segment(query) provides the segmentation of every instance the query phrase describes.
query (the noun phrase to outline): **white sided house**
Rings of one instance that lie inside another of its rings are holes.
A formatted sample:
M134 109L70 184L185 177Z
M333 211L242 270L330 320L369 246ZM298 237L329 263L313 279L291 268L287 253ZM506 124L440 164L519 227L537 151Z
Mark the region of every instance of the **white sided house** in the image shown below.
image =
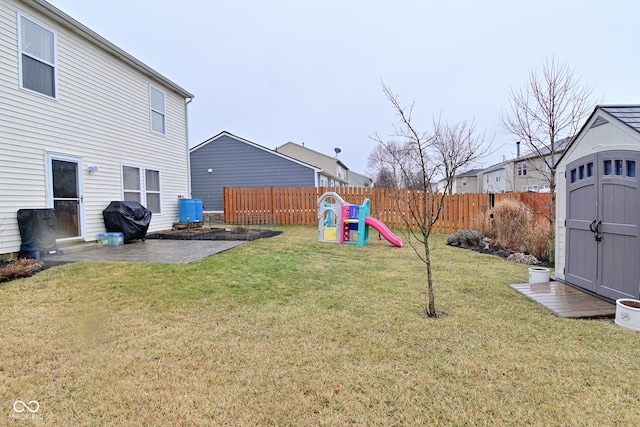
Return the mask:
M42 0L1 0L0 8L0 148L0 256L20 251L21 239L16 218L18 209L56 208L58 243L96 240L96 235L105 231L102 212L111 201L136 200L153 212L149 231L169 229L178 217L178 197L189 197L189 166L187 124L187 105L192 95L53 6Z
M620 298L640 298L640 190L637 167L640 162L640 105L625 105L621 106L597 106L558 162L556 175L557 207L555 266L556 275L561 280L612 300Z

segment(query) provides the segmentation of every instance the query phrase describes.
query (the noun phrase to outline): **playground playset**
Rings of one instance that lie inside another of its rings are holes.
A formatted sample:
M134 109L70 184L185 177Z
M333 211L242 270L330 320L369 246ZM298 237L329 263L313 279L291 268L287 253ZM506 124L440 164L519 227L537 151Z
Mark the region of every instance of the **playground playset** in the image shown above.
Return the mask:
M370 200L366 198L362 205L350 205L334 192L325 192L318 201L318 207L319 229L318 233L319 241L332 243L349 244L359 246L364 246L368 244L369 234L369 227L373 227L387 240L396 247L403 247L403 241L397 236L382 222L370 216Z

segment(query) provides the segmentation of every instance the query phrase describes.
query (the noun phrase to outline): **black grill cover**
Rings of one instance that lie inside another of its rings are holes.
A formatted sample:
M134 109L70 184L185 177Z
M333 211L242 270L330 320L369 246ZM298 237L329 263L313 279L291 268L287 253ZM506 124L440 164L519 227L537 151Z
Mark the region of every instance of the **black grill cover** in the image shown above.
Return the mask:
M41 255L52 254L57 253L56 234L57 219L56 221L55 209L21 209L17 211L17 220L22 241L20 249L19 257L37 258Z
M145 239L152 215L151 211L147 209L139 203L134 201L112 201L108 207L103 212L104 221L107 232L119 232L123 233L124 240L127 241L137 239Z

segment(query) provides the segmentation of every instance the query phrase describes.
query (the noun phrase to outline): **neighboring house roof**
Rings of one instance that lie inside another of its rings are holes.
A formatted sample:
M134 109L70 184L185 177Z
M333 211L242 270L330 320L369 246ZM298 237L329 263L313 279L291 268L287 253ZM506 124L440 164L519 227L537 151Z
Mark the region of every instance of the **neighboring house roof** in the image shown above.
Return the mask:
M22 2L28 5L46 15L51 19L63 26L69 29L79 36L93 43L144 74L168 87L185 98L194 98L194 95L154 70L90 29L44 0L22 0Z
M348 174L349 182L349 186L360 187L368 187L372 186L373 181L370 177L357 173L353 171L349 171L349 176Z
M567 137L560 140L556 141L555 146L555 150L556 154L564 152L568 147L573 138ZM532 151L514 159L513 158L513 162L518 162L534 158L541 157L537 152ZM551 153L551 149L549 145L545 145L539 148L540 153L544 156Z
M339 165L347 171L350 169L337 158L325 154L308 148L304 146L290 141L280 146L275 149L277 152L288 151L290 156L296 156L299 160L307 162L322 170L322 174L332 179L348 184L347 179L341 178L334 173L328 171L326 167L322 167L322 162L325 162ZM309 157L305 156L297 156L302 151L309 155Z
M486 169L480 168L475 168L477 169L472 169L465 172L459 173L461 174L456 175L456 178L461 177L466 177L477 176L482 173Z
M496 171L501 169L505 169L512 161L504 161L490 166L482 170L482 173L488 173Z
M335 157L333 157L309 148L303 145L301 145L290 141L278 147L276 147L276 152L280 149L289 145L292 145L303 149L313 153L317 155L322 156L333 161L335 161L344 168L348 170L350 169L343 163L338 159Z
M263 146L253 142L237 136L227 131L223 131L218 134L195 146L188 151L191 153L224 136L227 136L247 144L251 146L269 153L314 170L316 172L321 172L322 170L314 166L299 160Z

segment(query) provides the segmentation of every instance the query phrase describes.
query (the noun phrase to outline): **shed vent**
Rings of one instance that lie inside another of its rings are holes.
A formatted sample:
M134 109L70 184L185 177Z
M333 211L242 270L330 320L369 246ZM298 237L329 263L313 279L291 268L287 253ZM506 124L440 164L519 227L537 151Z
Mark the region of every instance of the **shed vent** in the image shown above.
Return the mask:
M597 116L596 120L593 123L590 127L591 128L595 128L595 127L609 123L608 121L601 116Z

